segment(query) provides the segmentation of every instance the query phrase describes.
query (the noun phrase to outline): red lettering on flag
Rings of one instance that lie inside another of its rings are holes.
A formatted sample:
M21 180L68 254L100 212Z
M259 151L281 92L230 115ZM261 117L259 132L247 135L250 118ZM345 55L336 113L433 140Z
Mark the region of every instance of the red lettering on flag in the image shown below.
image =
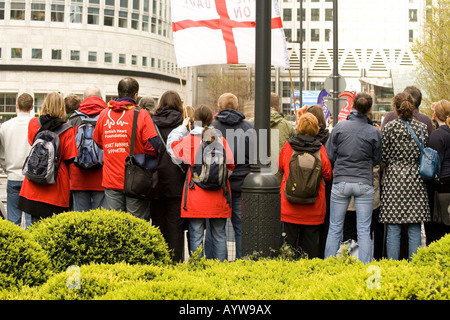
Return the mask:
M172 24L173 32L175 32L189 28L204 27L216 30L221 30L225 42L227 59L227 64L234 64L238 63L238 53L233 32L233 28L255 28L255 21L247 21L241 22L230 19L225 0L215 0L216 9L220 19L200 20L196 21L192 20L185 20L174 22ZM277 29L282 28L282 22L281 17L276 17L271 20L272 29Z

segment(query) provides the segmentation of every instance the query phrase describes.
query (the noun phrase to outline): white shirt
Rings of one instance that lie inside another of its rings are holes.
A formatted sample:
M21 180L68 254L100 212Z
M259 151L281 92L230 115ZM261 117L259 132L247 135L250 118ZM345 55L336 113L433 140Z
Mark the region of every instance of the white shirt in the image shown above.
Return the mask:
M28 125L32 117L30 113L19 112L17 117L11 119L2 124L0 128L0 164L7 175L8 180L17 181L23 181L22 169L24 162L30 151L31 147L28 141Z

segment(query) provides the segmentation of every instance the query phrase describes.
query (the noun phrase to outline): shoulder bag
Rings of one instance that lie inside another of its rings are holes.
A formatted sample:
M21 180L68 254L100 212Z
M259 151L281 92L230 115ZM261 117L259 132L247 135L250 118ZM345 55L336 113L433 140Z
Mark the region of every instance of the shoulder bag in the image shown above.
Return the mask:
M136 107L134 111L130 149L129 155L126 159L125 164L124 192L126 196L143 199L148 199L152 198L156 191L157 180L157 170L151 171L141 164L134 156L134 146L135 142L137 121L140 108Z
M419 172L424 180L430 180L438 178L440 173L440 160L437 151L431 148L423 146L424 142L422 127L420 127L421 131L421 135L422 143L420 143L417 137L408 123L408 122L403 119L401 119L408 129L413 138L420 149L419 168Z

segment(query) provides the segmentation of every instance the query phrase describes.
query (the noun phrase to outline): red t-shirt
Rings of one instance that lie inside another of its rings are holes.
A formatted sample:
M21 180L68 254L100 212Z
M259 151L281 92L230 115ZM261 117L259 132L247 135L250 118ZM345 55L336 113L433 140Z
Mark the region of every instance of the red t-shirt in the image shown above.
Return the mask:
M37 184L25 178L19 195L29 200L47 203L53 205L61 207L69 207L70 193L70 189L68 168L64 161L74 158L79 154L76 145L74 131L70 129L60 135L60 165L58 172L56 184L48 185ZM29 122L28 133L28 140L31 146L35 136L40 127L39 125L38 118L34 118Z
M289 174L289 163L293 150L289 142L286 142L280 153L278 163L279 168L283 173L280 190L281 196L281 221L290 223L306 225L318 225L324 222L326 211L326 204L325 185L321 183L316 201L314 204L298 204L292 203L287 200L284 192L285 192L287 178ZM320 152L322 163L322 177L327 181L331 180L332 176L332 167L327 155L325 147L322 144Z
M119 190L123 190L124 184L124 179L125 161L129 153L132 130L132 126L135 106L127 108L115 109L108 107L100 113L94 132L93 137L99 146L104 150L103 161L103 179L102 184L104 188ZM137 124L136 136L134 150L134 154L148 154L153 156L157 155L155 151L148 141L157 135L153 122L148 112L140 108Z

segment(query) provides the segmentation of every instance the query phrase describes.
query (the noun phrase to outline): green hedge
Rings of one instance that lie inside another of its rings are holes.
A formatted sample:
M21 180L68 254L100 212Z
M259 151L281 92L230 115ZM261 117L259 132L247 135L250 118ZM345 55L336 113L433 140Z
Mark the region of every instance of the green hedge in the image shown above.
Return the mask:
M66 284L71 274L63 272L53 276L42 286L24 289L19 293L14 292L2 298L13 299L45 299L68 300L86 299L107 300L239 300L436 300L450 300L450 282L449 271L439 263L421 263L428 260L427 254L437 255L437 251L448 250L450 238L446 238L426 249L421 249L411 262L405 261L380 260L366 265L349 257L290 261L278 259L240 260L233 262L223 262L200 259L194 259L188 263L161 266L149 265L130 265L123 263L111 265L87 265L81 266L79 275L80 285L79 289L72 289Z
M30 286L41 284L46 281L51 274L51 268L50 261L46 253L39 244L35 242L27 232L18 226L6 220L1 219L0 222L0 289L11 288L15 287L18 288L25 285Z
M167 245L159 229L144 220L137 218L128 213L110 210L99 209L86 212L68 212L56 215L50 218L44 219L30 226L27 230L31 235L42 247L46 251L52 262L53 269L59 272L64 271L71 265L82 265L92 263L104 263L113 264L119 262L126 262L130 264L166 264L171 262Z
M450 300L450 234L418 252L410 262L386 260L375 261L366 265L347 255L338 258L289 260L283 259L246 259L230 262L202 259L196 252L187 263L171 264L166 246L158 229L143 221L122 212L95 210L90 212L61 214L42 221L25 231L8 222L0 222L1 241L0 282L5 289L0 291L0 299L21 300L142 300L310 300L350 300L355 299L362 300ZM75 272L65 269L71 265L77 265ZM62 271L50 275L51 267ZM48 257L53 260L53 267L48 261Z

